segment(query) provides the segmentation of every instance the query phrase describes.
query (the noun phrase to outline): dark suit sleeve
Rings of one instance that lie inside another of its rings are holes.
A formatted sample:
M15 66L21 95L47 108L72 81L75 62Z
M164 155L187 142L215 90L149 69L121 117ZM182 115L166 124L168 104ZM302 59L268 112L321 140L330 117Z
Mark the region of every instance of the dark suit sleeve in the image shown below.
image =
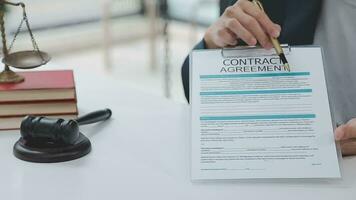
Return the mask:
M183 64L181 72L183 85L185 96L188 102L189 102L189 94L190 90L189 81L189 69L190 61L189 56L187 56ZM220 0L219 2L220 10L220 14L222 14L226 8L227 7L234 4L238 0ZM206 49L205 41L203 40L196 45L194 49Z
M183 85L185 96L188 102L189 102L190 87L189 82L189 68L190 62L189 55L188 55L185 60L182 67L181 73ZM220 0L219 3L220 9L220 13L223 13L227 6L231 5L237 1L235 0ZM203 40L202 39L194 48L194 50L199 49L206 49L205 41Z
M181 72L183 85L185 96L188 102L189 102L189 93L190 89L189 82L189 68L190 62L189 55L188 55L185 60L183 64ZM205 41L203 40L202 39L194 48L194 50L199 49L206 49Z

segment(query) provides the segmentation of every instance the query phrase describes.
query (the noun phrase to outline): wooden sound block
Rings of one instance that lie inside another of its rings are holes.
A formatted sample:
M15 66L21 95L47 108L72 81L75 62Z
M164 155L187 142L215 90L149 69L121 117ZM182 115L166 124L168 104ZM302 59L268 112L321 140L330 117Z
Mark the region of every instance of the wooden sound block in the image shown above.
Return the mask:
M21 138L15 143L13 150L14 155L21 160L38 163L50 163L63 162L72 160L80 158L90 153L91 149L91 143L89 139L84 135L81 132L79 138L75 144L71 145L59 144L55 144L49 141L39 141L30 143L26 141Z

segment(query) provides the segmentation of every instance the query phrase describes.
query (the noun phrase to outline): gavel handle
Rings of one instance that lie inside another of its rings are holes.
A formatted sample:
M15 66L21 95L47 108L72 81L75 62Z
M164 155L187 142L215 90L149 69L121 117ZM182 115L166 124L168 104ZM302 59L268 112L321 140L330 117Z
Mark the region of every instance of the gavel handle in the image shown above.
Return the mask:
M108 119L112 116L112 111L109 109L103 109L105 110L101 110L93 112L78 118L78 119L74 120L77 121L79 125L84 125L96 123L102 121L104 121Z

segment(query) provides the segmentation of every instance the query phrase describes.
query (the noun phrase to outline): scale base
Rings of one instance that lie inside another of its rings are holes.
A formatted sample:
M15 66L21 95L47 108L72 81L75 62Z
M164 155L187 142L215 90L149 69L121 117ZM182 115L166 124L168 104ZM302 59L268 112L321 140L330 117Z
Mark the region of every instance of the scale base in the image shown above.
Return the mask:
M21 137L15 144L13 150L14 155L21 160L38 163L52 163L63 162L72 160L80 158L90 153L91 149L91 142L87 137L80 133L78 140L75 144L71 145L64 145L41 142L37 143L37 142L32 143L25 140Z
M11 83L19 83L24 81L24 77L21 76L10 70L4 70L4 71L0 73L0 84Z

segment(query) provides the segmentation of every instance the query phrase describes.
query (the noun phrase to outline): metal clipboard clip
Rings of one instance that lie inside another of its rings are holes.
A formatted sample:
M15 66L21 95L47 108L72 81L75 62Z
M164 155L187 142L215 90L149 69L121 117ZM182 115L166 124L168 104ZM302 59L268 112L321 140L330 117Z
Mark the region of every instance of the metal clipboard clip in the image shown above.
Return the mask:
M273 48L269 50L264 49L260 47L254 46L244 46L244 47L224 48L221 51L222 57L227 58L249 57L271 56L277 56L275 49ZM290 46L287 44L285 44L281 45L285 55L289 55L291 52L292 51ZM253 51L253 54L250 53Z

